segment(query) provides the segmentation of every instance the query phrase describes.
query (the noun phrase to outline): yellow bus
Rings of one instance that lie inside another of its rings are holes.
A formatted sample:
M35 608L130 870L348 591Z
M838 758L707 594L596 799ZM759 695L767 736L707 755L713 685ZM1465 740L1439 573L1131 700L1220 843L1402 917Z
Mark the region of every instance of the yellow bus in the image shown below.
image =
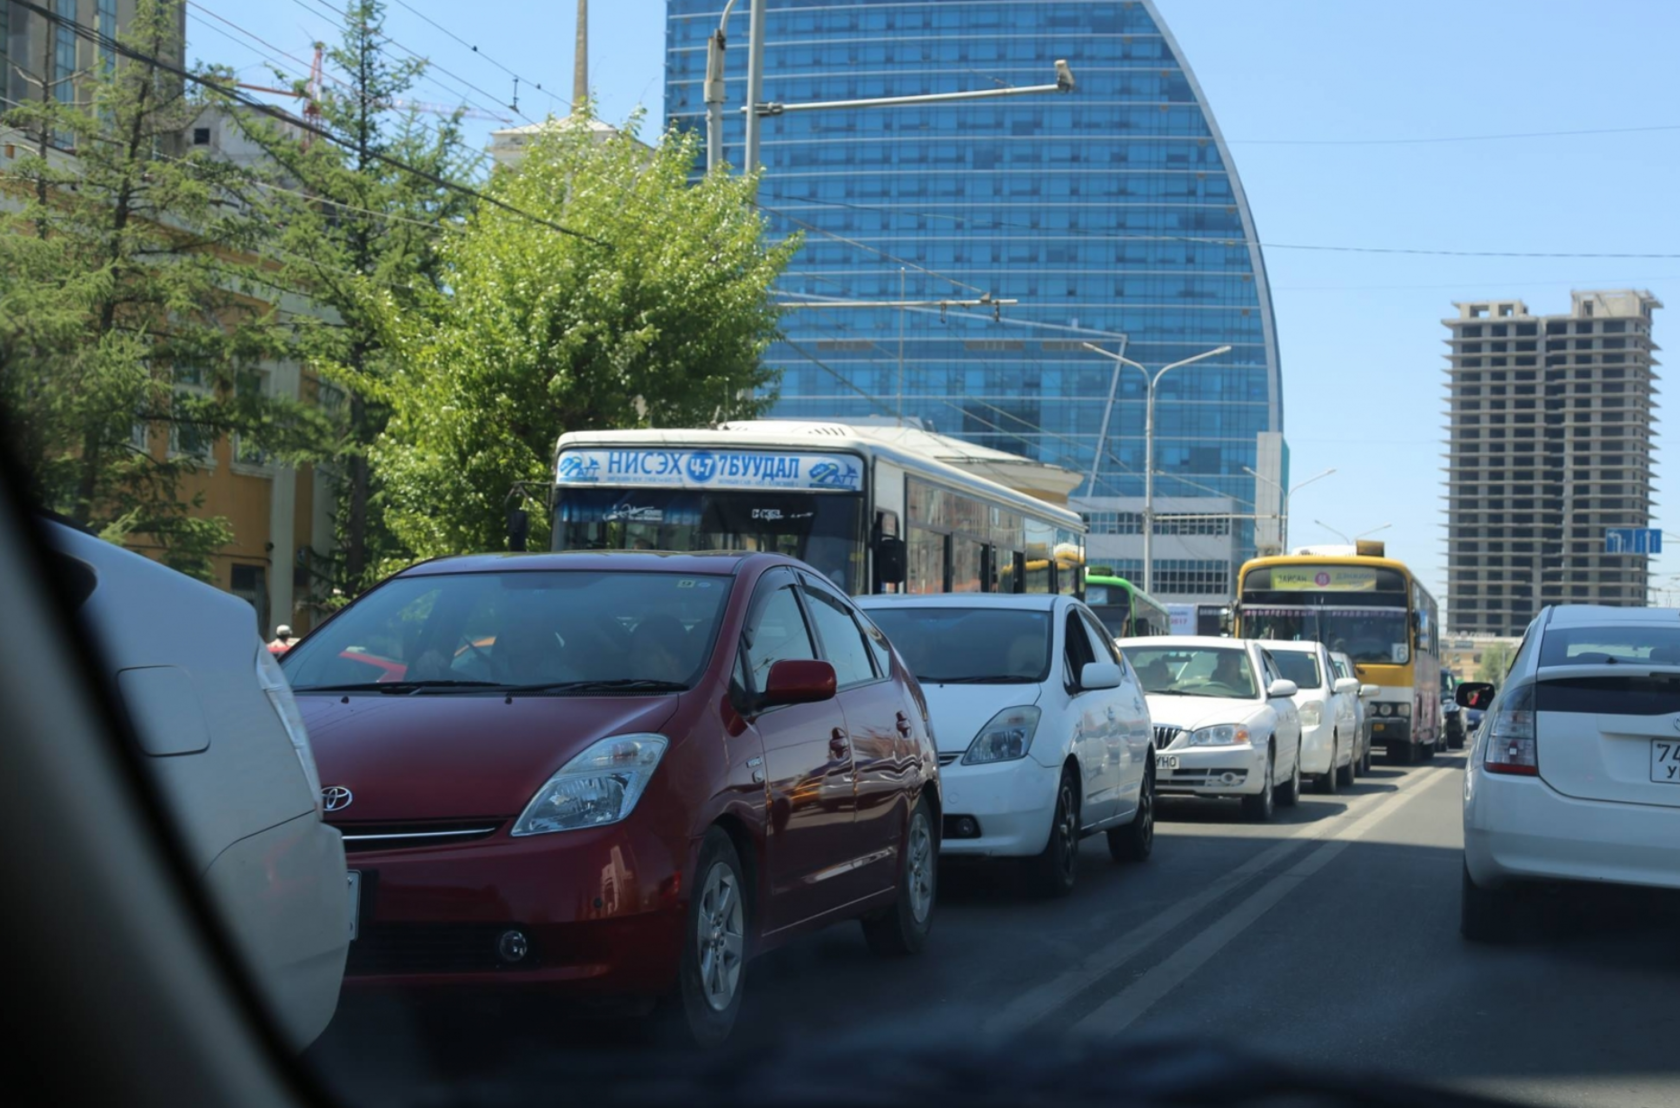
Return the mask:
M1360 542L1357 547L1303 548L1290 555L1259 558L1247 562L1239 572L1235 624L1237 637L1289 641L1318 641L1349 656L1361 681L1378 686L1378 694L1365 706L1371 745L1385 745L1391 760L1410 763L1444 748L1440 708L1440 645L1437 603L1404 563L1387 558L1381 542Z

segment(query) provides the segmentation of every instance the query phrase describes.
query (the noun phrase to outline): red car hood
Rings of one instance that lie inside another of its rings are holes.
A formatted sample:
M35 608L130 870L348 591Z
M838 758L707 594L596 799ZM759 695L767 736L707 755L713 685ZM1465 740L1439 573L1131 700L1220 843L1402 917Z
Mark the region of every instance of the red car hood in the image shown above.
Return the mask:
M324 787L343 786L353 794L349 805L327 817L331 822L384 822L517 816L550 775L590 744L610 735L655 731L671 717L678 704L678 696L565 697L516 695L510 703L500 696L464 695L297 695Z

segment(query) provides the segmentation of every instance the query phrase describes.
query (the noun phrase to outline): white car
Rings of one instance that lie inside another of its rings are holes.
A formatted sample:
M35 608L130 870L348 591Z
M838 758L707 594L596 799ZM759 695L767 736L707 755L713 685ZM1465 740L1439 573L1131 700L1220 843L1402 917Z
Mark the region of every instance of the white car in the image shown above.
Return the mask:
M1355 677L1338 677L1325 646L1316 642L1268 641L1264 646L1283 677L1298 686L1294 699L1301 721L1301 769L1304 776L1314 777L1321 792L1334 795L1341 787L1352 787L1358 769L1362 746L1357 705L1361 682Z
M941 855L1024 858L1034 884L1046 895L1065 895L1073 888L1079 839L1102 831L1116 860L1147 859L1154 839L1154 777L1151 722L1141 687L1103 626L1083 603L1062 595L968 594L859 597L857 602L890 639L922 684L938 749L944 808Z
M1469 751L1464 782L1464 860L1460 929L1467 939L1493 942L1508 936L1524 915L1518 898L1524 883L1566 881L1680 889L1680 610L1561 606L1544 608L1528 628L1498 694L1489 683L1464 683L1455 692L1460 706L1487 710Z
M79 603L78 615L99 651L113 702L129 721L136 747L191 864L292 1046L300 1050L320 1035L336 1009L353 923L351 887L340 832L322 821L320 784L305 731L286 680L259 635L254 611L247 602L72 527L43 520L42 531Z
M1356 730L1360 746L1358 775L1370 776L1372 752L1368 705L1380 692L1379 686L1369 683L1361 683L1354 701L1356 716ZM1351 657L1347 653L1333 652L1330 656L1336 677L1358 679L1357 671Z
M1144 689L1155 732L1157 793L1213 797L1241 797L1246 816L1257 821L1271 820L1277 802L1292 806L1299 799L1301 783L1301 723L1293 700L1297 686L1282 677L1260 641L1212 637L1176 637L1119 639L1119 647L1135 667Z

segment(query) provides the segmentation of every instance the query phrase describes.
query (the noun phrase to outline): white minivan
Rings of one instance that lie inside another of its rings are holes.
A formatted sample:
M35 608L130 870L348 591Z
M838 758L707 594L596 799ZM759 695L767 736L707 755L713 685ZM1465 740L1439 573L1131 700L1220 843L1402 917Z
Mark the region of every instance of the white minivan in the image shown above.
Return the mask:
M890 639L922 684L938 749L944 806L941 855L1024 858L1030 880L1044 895L1066 895L1074 886L1079 840L1103 832L1115 860L1144 860L1151 854L1154 836L1154 777L1151 720L1136 676L1090 608L1066 595L968 594L863 596L856 602Z

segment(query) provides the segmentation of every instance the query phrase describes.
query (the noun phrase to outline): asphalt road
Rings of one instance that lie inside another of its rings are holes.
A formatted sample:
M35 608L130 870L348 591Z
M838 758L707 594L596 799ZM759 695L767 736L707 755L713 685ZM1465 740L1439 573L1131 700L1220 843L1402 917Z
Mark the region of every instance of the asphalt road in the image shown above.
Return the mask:
M1085 842L1077 888L1065 901L1036 901L1020 889L1007 865L944 866L934 937L923 957L889 962L871 956L855 926L838 927L755 961L734 1046L767 1049L855 1036L872 1041L994 1043L1003 1051L1024 1038L1221 1043L1291 1066L1332 1070L1375 1081L1389 1075L1541 1105L1680 1106L1680 905L1666 896L1560 890L1534 899L1534 928L1519 943L1493 948L1469 945L1458 936L1462 755L1415 767L1378 766L1335 798L1310 794L1267 826L1244 823L1234 802L1163 801L1155 857L1140 866L1113 863L1100 837ZM663 1047L628 1023L551 1024L488 1009L419 1015L407 1001L350 996L308 1059L350 1105L416 1103L443 1089L510 1075L560 1050L627 1046L634 1064L656 1064Z

